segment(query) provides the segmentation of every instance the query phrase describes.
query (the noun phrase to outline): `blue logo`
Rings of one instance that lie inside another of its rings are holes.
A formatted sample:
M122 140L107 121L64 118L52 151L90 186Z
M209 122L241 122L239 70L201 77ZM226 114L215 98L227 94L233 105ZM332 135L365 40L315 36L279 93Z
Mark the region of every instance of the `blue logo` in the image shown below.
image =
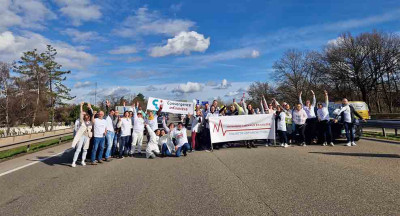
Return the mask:
M154 99L152 103L156 109L157 110L159 110L158 103L158 99Z

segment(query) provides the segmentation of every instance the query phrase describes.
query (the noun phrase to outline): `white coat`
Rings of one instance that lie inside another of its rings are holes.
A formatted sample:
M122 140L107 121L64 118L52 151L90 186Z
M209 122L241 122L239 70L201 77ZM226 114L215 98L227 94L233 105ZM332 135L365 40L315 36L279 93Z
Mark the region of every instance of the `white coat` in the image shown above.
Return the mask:
M158 146L159 138L151 128L149 125L146 125L146 128L150 136L150 140L148 142L146 149L146 158L148 158L156 152L156 153L160 153Z

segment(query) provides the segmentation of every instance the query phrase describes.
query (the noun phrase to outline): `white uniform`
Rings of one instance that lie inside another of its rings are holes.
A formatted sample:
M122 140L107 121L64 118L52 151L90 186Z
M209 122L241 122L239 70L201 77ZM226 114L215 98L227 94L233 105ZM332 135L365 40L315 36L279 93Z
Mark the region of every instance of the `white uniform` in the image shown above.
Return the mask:
M279 116L280 118L277 123L277 130L284 131L286 131L286 113L282 111L283 112L280 112Z
M173 132L173 138L175 138L177 143L177 146L178 148L183 146L184 144L188 143L187 134L186 128L182 128L181 130L175 129Z
M165 121L163 121L163 125L164 129L167 133L167 135L168 135L166 144L168 149L170 153L173 153L175 150L175 146L173 142L173 137L174 131L177 129L170 130L165 123Z
M105 119L95 118L94 121L94 137L99 138L105 137L104 136L104 134L107 129L108 129L107 126L107 121Z
M135 152L136 147L138 146L138 152L141 153L142 146L143 140L144 123L144 119L142 118L138 118L137 114L136 109L133 109L134 119L134 123L132 135L131 154L134 154Z
M152 129L149 125L146 125L146 128L150 136L150 139L147 145L146 152L146 158L155 157L156 157L155 153L159 154L160 153L158 145L159 141L159 138Z

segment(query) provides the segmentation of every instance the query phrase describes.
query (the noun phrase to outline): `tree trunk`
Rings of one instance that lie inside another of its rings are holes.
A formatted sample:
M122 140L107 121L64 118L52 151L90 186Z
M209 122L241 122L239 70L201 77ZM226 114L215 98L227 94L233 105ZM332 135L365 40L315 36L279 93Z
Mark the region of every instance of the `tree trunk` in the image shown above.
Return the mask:
M51 75L50 76L49 86L50 92L50 96L51 112L51 124L50 131L53 131L54 124L55 114L55 107L54 109L55 104L53 98L52 84Z
M35 123L36 117L38 111L40 99L40 80L39 75L38 73L40 72L36 72L37 86L37 91L36 106L34 111L33 116L31 127L32 128L33 128Z

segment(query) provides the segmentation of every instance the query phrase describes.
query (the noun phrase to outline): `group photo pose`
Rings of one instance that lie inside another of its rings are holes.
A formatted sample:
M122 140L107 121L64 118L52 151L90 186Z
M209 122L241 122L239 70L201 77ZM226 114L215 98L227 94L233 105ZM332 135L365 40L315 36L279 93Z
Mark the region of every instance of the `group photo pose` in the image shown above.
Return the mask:
M105 100L105 111L94 111L90 103L81 102L79 118L75 122L72 146L75 150L72 161L71 167L75 167L81 154L81 165L85 166L87 161L92 165L96 165L116 159L123 159L127 157L134 157L152 159L158 158L186 156L197 151L211 152L216 149L242 146L249 149L256 148L260 146L286 148L296 146L318 145L334 147L336 138L331 130L344 129L347 143L345 146L356 146L355 127L359 121L366 121L349 102L347 98L343 98L340 105L329 102L328 91L323 91L323 102L317 102L314 91L310 90L313 100L306 100L303 105L302 92L298 93L298 103L291 105L284 101L280 103L274 98L267 100L263 94L259 104L253 104L245 99L245 93L238 103L234 98L231 104L221 104L216 100L202 104L197 103L177 102L151 98L161 103L155 108L154 102L148 101L147 110L142 109L138 101L134 101L130 107L123 100L121 114L117 107L111 109L109 100ZM142 157L142 150L146 152ZM86 111L83 109L86 103ZM170 103L176 105L170 107ZM185 108L175 108L181 106Z

